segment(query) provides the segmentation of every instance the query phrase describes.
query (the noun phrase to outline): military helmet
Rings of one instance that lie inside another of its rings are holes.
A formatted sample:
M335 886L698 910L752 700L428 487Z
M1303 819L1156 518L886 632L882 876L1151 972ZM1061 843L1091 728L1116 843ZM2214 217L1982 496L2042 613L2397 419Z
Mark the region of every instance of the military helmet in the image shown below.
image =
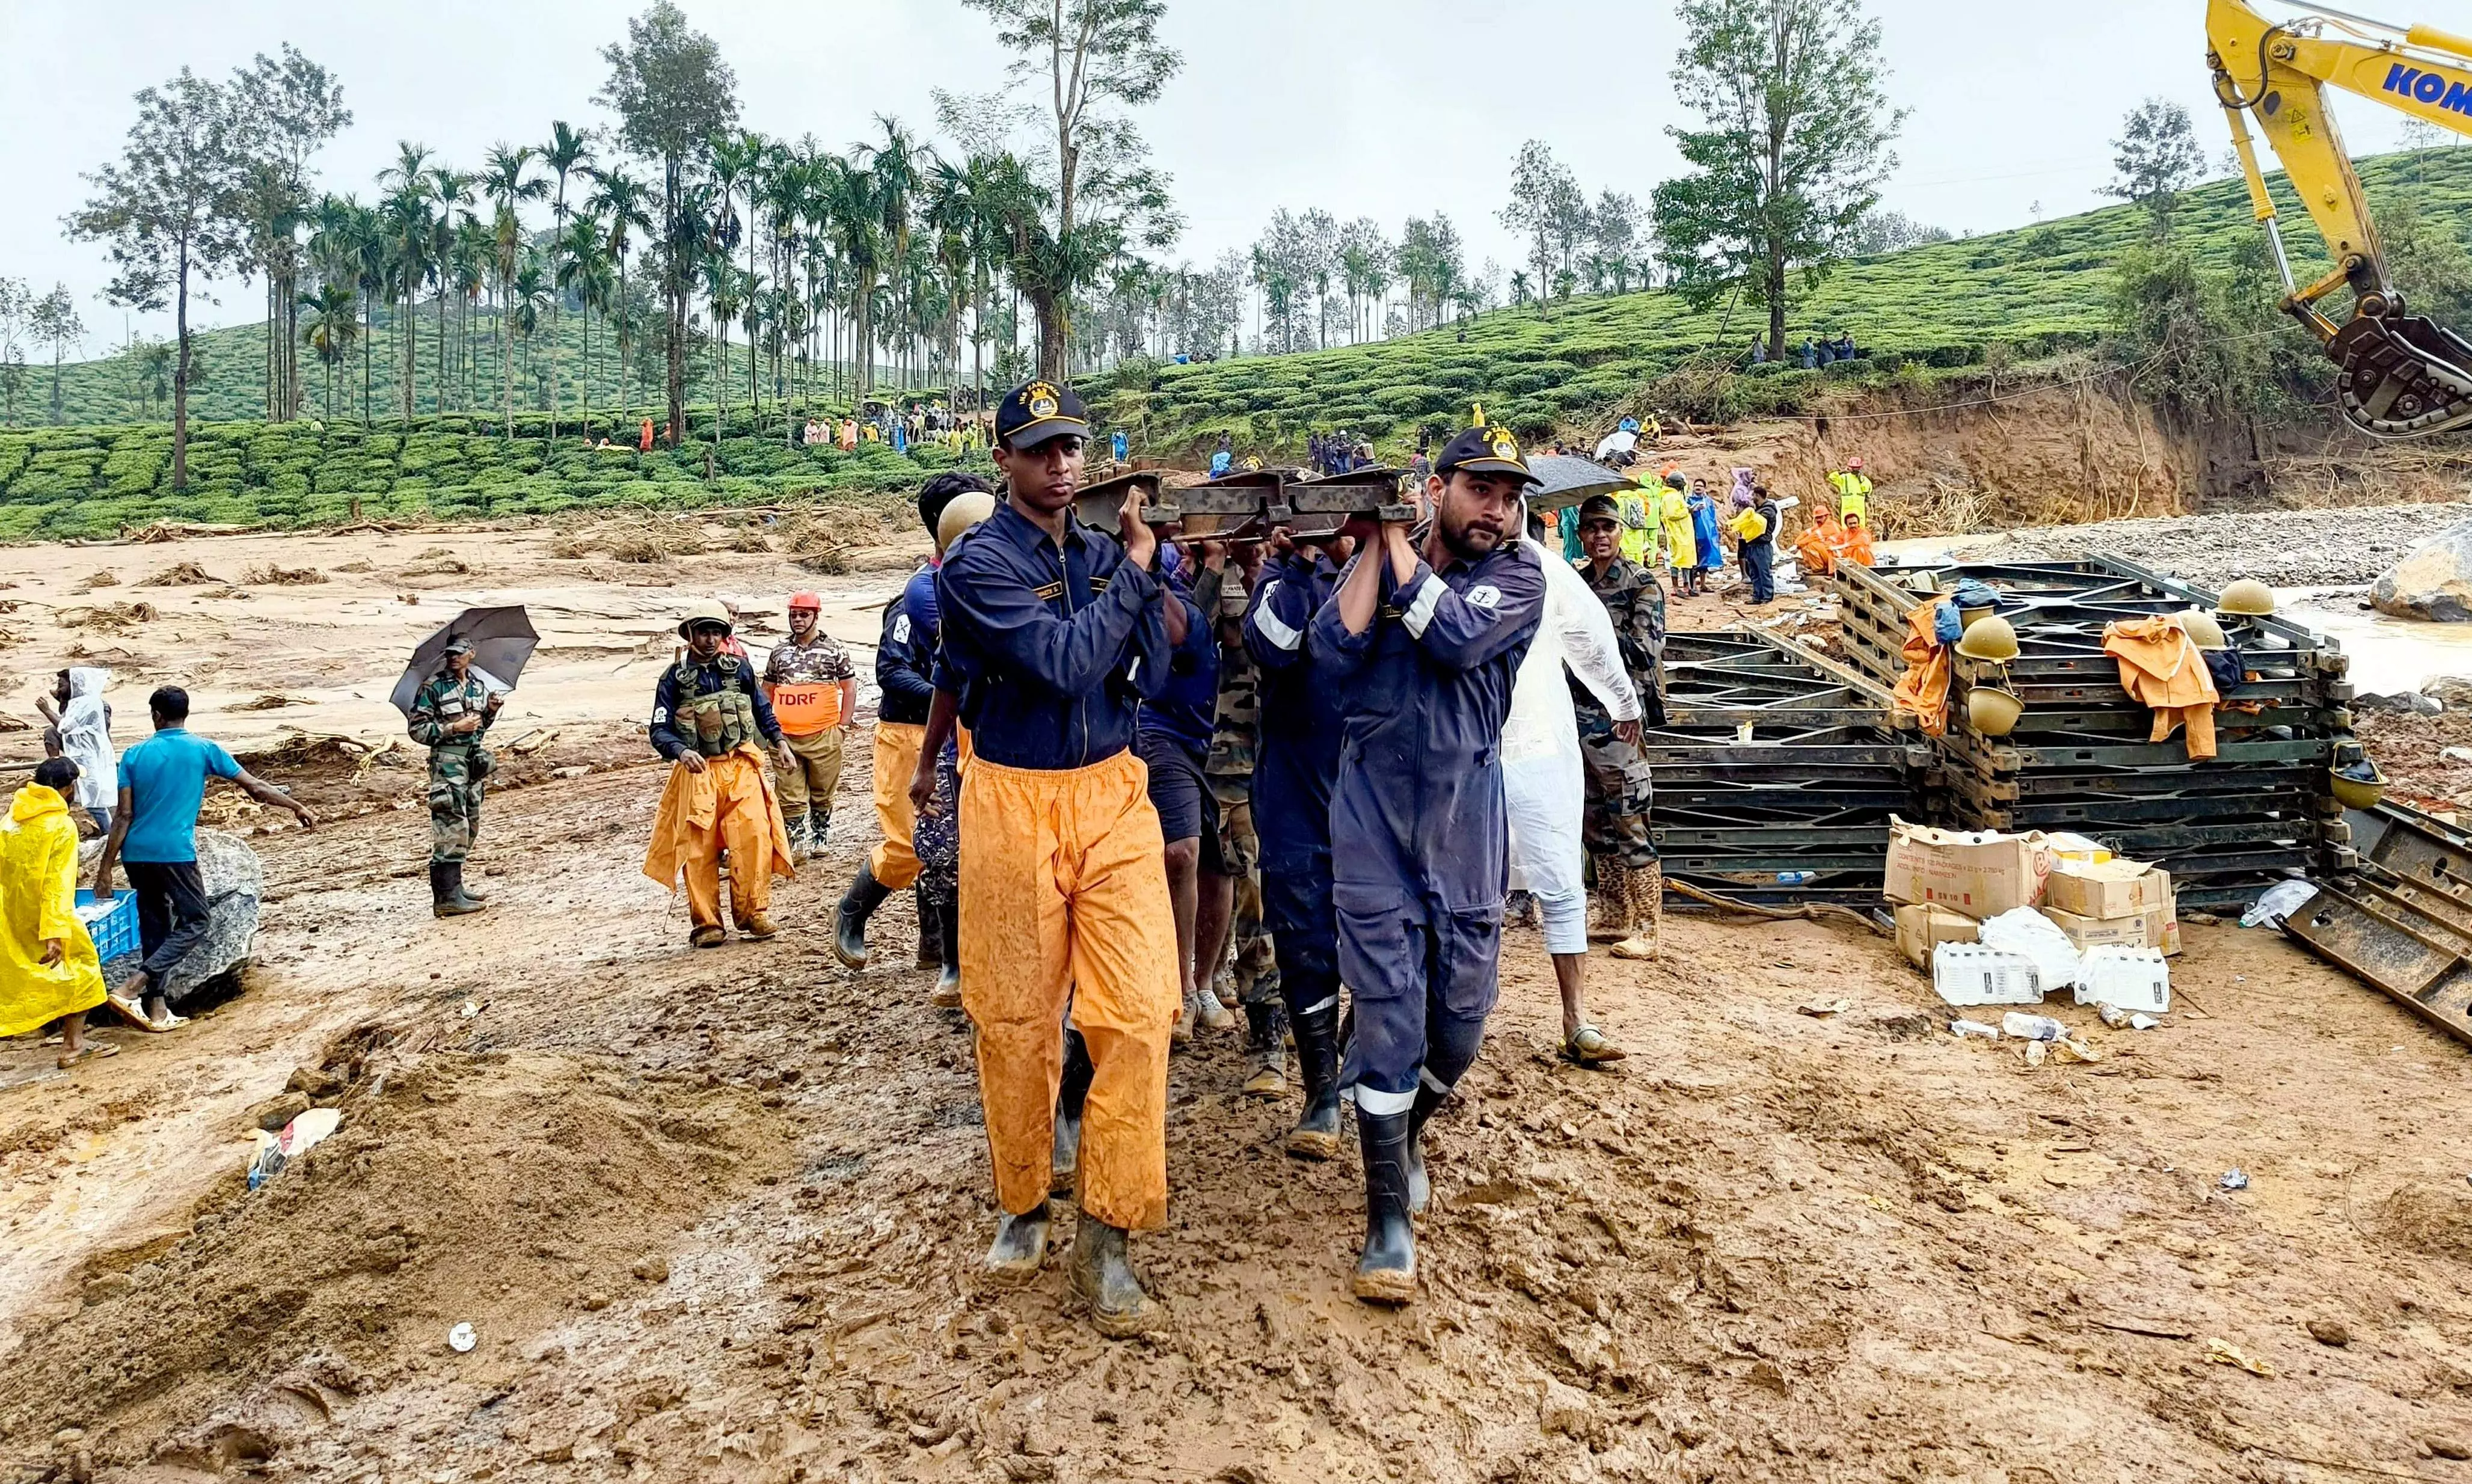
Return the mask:
M971 491L956 495L939 514L936 535L936 547L940 558L960 535L992 515L996 507L993 496L983 492Z
M2201 610L2193 608L2179 615L2182 627L2200 651L2221 651L2229 647L2224 632L2215 617Z
M678 625L677 631L681 638L689 637L696 627L708 623L718 624L726 632L734 631L734 621L728 610L717 599L702 599L691 604L685 616Z
M2245 578L2234 581L2223 588L2217 609L2222 613L2248 616L2267 616L2275 612L2275 600L2271 589L2259 580Z
M1969 725L1976 733L1990 737L2003 737L2012 732L2025 711L2022 700L2010 691L1989 686L1972 686L1967 692L1967 714Z
M2357 740L2338 738L2329 771L2330 791L2347 808L2363 810L2374 807L2382 799L2387 782L2382 771Z
M1967 626L1954 647L1958 653L1970 658L1994 662L2004 662L2015 659L2021 652L2016 633L2009 621L1995 614L1986 614Z

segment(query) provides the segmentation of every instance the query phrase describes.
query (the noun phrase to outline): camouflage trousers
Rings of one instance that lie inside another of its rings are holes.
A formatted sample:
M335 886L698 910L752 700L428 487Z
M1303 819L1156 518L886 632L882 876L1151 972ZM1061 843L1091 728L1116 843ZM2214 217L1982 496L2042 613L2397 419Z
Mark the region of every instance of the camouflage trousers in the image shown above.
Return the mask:
M1218 805L1217 862L1235 882L1235 900L1231 930L1231 975L1240 1005L1275 1004L1280 1001L1280 982L1272 937L1264 922L1259 861L1260 848L1251 814L1249 779L1241 777L1212 776L1209 780Z
M1610 717L1591 707L1578 707L1585 792L1582 835L1583 848L1590 856L1614 858L1627 867L1643 868L1658 859L1651 832L1652 771L1638 749L1615 734Z
M948 740L938 761L936 789L931 806L917 816L913 832L913 849L921 866L915 888L920 899L950 911L957 910L958 898L959 838L958 812L959 779L958 748Z
M453 864L464 862L478 836L488 763L479 749L464 747L436 747L430 751L427 794L431 820L433 863Z

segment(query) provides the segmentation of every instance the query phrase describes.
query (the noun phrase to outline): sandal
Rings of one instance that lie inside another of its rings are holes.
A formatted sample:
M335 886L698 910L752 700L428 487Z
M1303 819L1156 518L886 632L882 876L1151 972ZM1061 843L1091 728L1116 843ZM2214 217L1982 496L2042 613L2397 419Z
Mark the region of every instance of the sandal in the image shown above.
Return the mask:
M134 1029L150 1034L160 1034L169 1027L159 1025L146 1015L141 1004L124 999L115 994L107 993L105 1004Z
M1592 1024L1582 1024L1567 1038L1559 1053L1563 1059L1581 1066L1597 1066L1626 1059L1628 1053Z
M89 1042L75 1053L62 1053L55 1058L56 1066L61 1070L68 1070L83 1062L118 1056L121 1049L118 1045L101 1042Z

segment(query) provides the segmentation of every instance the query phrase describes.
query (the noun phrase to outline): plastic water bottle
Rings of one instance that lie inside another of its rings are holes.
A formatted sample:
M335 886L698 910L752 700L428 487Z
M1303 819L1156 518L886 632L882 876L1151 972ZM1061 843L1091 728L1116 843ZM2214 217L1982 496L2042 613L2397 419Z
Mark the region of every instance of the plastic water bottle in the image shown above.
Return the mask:
M1996 1040L2000 1039L2001 1033L1999 1029L1986 1023L1965 1018L1951 1020L1949 1028L1952 1034L1960 1038L1979 1038Z
M1782 885L1797 886L1809 883L1816 878L1818 873L1814 871L1789 871L1775 873L1775 880Z
M2056 1041L2065 1037L2066 1029L2062 1023L2052 1017L2012 1011L2003 1017L2002 1029L2006 1036L2015 1039L2045 1041Z

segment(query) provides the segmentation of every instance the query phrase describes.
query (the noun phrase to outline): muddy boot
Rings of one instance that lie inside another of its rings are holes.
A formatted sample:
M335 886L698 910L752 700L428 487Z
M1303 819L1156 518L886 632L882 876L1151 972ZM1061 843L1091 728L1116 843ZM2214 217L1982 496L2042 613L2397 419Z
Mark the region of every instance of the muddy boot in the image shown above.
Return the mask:
M456 888L459 898L464 901L476 904L485 904L488 898L487 895L472 888L465 878L469 864L468 859L464 862L457 864Z
M915 895L916 912L918 922L918 938L915 967L922 969L940 969L943 965L941 933L938 924L941 914L941 908L922 894Z
M868 919L891 893L874 878L869 865L863 866L837 909L834 925L834 955L847 968L863 970L868 960L865 932Z
M831 812L828 807L810 809L807 850L811 856L820 856L826 849Z
M939 1007L957 1008L963 1004L959 960L958 903L939 905L937 916L941 945L942 967L938 983L931 995L931 1002Z
M1357 1298L1370 1302L1404 1304L1414 1297L1416 1281L1415 1244L1410 1208L1411 1112L1370 1115L1360 1106L1357 1115L1367 1194L1367 1235L1350 1288Z
M1005 1213L999 1220L996 1233L985 1258L985 1268L990 1277L1007 1283L1026 1283L1035 1278L1047 1255L1052 1228L1049 1203L1041 1201L1032 1211L1020 1214Z
M1657 897L1661 897L1661 876L1655 864L1644 868L1617 867L1622 884L1623 918L1620 925L1624 934L1610 945L1609 953L1615 958L1633 961L1652 961L1656 953L1654 942L1637 932L1640 918L1660 911L1650 903ZM1655 880L1654 897L1649 896L1652 877Z
M1316 1009L1296 1012L1290 1017L1297 1052L1298 1070L1305 1096L1304 1113L1285 1140L1286 1152L1299 1158L1323 1161L1337 1157L1341 1143L1340 1045L1335 1006L1324 1005Z
M1068 1271L1074 1291L1091 1305L1093 1324L1103 1335L1113 1338L1132 1337L1156 1327L1160 1311L1142 1287L1129 1259L1127 1233L1082 1210L1079 1213Z
M752 941L767 941L778 935L779 925L764 910L755 910L739 918L742 935Z
M784 830L789 849L790 859L794 864L805 861L810 853L808 817L805 811L793 812L785 809L783 813Z
M1241 1089L1246 1095L1268 1099L1283 1099L1287 1090L1286 1057L1280 1023L1280 1007L1274 1003L1244 1005L1248 1023L1246 1051L1249 1072Z
M1409 1113L1409 1137L1407 1148L1408 1190L1409 1209L1412 1214L1422 1214L1429 1208L1431 1190L1422 1143L1422 1133L1432 1114L1448 1096L1447 1092L1438 1092L1421 1082Z
M1586 936L1591 943L1610 943L1628 936L1628 870L1615 855L1600 855L1591 858L1595 883L1594 919Z
M433 914L441 919L480 912L484 909L481 903L473 901L461 893L461 863L432 861L429 868L433 896Z
M1197 1017L1200 1026L1213 1031L1223 1031L1234 1028L1235 1018L1212 988L1204 986L1196 988L1192 998L1190 1013Z
M1095 1069L1087 1051L1086 1043L1079 1032L1068 1029L1065 1034L1064 1059L1054 1128L1051 1165L1051 1192L1070 1195L1078 1183L1079 1156L1084 1106Z

